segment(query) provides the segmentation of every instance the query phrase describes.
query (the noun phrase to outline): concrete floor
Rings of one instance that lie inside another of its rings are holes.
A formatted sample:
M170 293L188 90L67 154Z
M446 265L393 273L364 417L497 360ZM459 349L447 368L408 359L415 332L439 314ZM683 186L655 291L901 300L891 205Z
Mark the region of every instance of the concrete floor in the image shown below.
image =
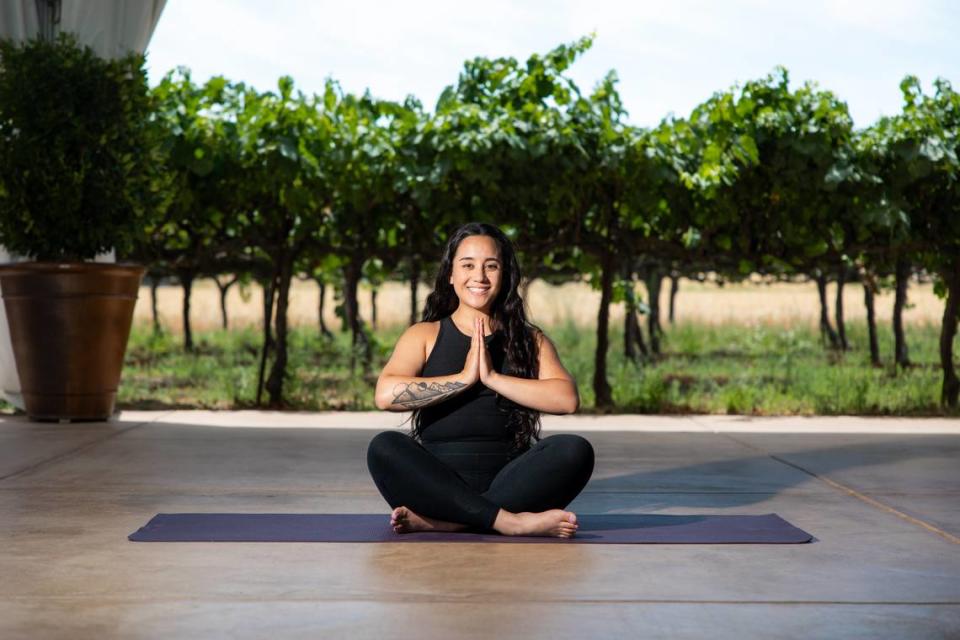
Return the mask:
M388 512L365 469L365 447L375 430L397 426L404 414L336 414L213 413L207 412L126 412L110 423L35 424L13 417L0 422L0 638L383 638L772 638L960 638L960 423L944 420L618 416L545 416L545 432L581 432L595 445L597 462L594 478L570 508L580 513L759 514L774 512L815 536L814 543L795 545L577 545L234 543L132 543L126 537L159 512Z

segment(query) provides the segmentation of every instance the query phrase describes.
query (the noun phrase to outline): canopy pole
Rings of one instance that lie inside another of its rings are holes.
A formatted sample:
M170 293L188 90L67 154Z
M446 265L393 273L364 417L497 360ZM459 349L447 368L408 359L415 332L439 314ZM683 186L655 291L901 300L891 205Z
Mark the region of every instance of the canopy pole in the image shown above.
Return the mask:
M48 41L53 41L59 32L61 17L61 12L62 0L35 0L36 4L39 27L38 34L41 40Z

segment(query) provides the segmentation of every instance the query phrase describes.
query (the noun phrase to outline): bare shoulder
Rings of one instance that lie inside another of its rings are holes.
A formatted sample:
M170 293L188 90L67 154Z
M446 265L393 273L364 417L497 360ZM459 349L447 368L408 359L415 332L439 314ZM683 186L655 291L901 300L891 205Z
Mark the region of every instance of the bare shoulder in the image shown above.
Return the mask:
M441 321L431 321L427 322L418 322L413 326L420 327L419 331L421 332L423 342L424 360L424 364L428 360L439 336Z
M563 365L554 343L542 330L535 328L532 331L539 355L538 370L539 368L539 379L558 378L573 380L573 378Z
M435 343L440 322L419 322L408 327L398 339L391 356L380 375L418 376L427 360L427 346Z
M538 349L542 349L545 342L549 343L549 346L555 348L553 342L549 339L544 331L538 327L532 326L531 325L530 332Z

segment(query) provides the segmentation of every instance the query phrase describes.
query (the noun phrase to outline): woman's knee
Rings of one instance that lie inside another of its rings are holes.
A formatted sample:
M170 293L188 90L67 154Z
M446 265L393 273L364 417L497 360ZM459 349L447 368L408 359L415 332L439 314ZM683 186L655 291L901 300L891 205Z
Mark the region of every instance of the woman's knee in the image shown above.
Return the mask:
M376 465L383 462L394 458L398 448L405 446L410 438L408 435L398 431L384 431L373 437L368 445L367 456L368 466Z
M589 441L585 438L576 434L556 434L544 439L544 441L551 440L553 446L559 449L562 456L567 462L575 467L592 470L594 465L595 455L593 448Z

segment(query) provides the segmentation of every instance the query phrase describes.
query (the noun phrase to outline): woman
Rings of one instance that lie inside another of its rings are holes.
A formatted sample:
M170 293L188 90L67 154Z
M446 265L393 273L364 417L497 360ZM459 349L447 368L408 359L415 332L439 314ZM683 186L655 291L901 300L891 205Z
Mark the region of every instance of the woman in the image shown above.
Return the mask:
M409 435L395 430L377 434L368 447L368 467L379 490L392 508L391 525L397 533L420 531L495 530L501 534L570 537L578 530L576 514L563 510L584 488L594 468L594 452L588 441L577 435L559 434L539 439L539 413L570 414L580 406L576 383L560 362L553 345L539 329L527 321L517 289L522 275L510 241L496 226L470 222L457 229L446 244L434 290L427 299L423 320L404 331L377 382L376 407L390 411L413 411L413 427Z

